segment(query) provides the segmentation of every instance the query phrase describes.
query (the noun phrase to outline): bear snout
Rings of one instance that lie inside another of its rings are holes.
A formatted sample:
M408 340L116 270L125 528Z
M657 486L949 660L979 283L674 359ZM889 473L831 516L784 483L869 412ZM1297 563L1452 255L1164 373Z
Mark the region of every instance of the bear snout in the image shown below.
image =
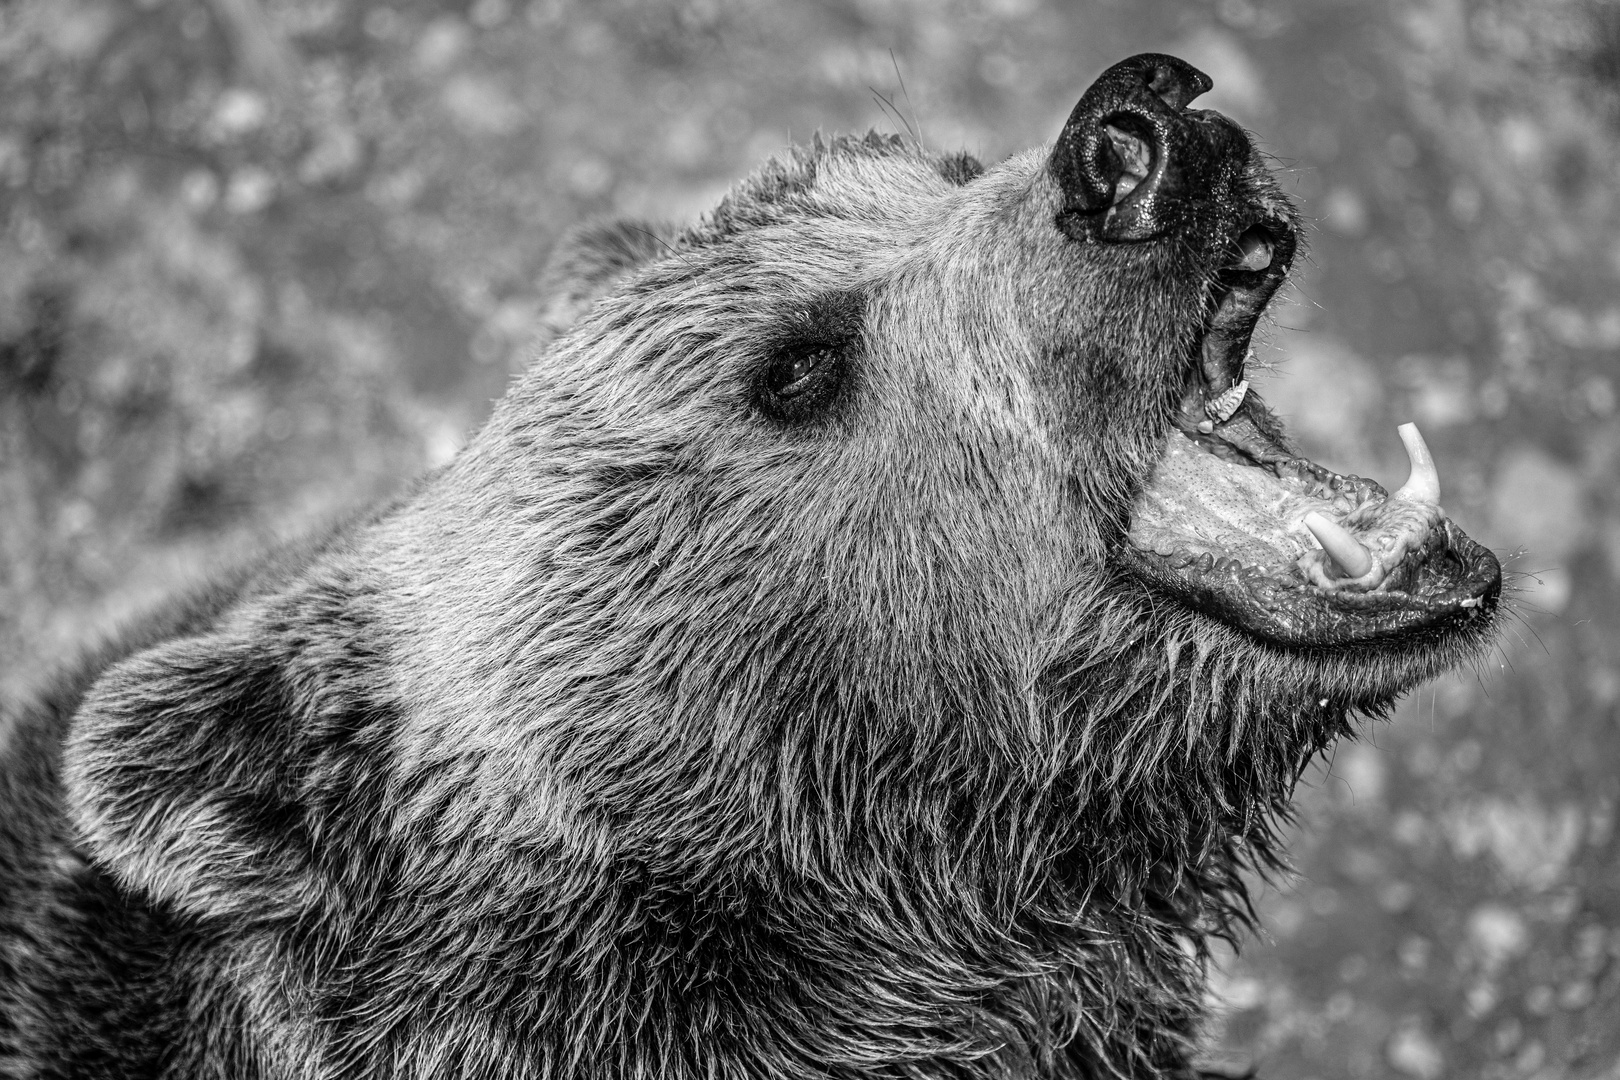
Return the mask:
M1236 123L1213 111L1188 109L1188 103L1214 86L1211 78L1178 58L1161 54L1141 54L1112 66L1084 93L1056 142L1047 166L1066 197L1059 225L1075 239L1116 243L1149 240L1208 217L1207 209L1231 203L1252 150L1246 135Z

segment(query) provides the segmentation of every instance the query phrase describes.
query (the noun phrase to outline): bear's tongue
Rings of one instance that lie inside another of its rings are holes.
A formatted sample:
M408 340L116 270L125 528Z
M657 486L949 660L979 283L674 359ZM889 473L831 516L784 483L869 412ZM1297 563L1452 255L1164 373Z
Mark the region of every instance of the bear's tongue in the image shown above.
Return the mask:
M1420 551L1444 515L1438 504L1439 486L1434 462L1414 424L1399 428L1413 468L1406 484L1392 496L1371 480L1336 475L1306 460L1277 452L1267 453L1260 464L1245 463L1211 452L1203 443L1176 432L1138 502L1129 535L1132 545L1185 566L1201 560L1214 567L1227 560L1274 577L1286 577L1330 591L1371 592L1399 587L1404 575L1394 574L1408 554Z

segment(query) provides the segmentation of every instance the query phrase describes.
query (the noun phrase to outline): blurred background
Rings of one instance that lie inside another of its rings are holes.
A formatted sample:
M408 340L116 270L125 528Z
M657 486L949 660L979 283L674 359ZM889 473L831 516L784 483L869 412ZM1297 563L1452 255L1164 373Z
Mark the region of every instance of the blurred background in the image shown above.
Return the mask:
M1264 394L1287 415L1307 454L1332 467L1399 483L1406 473L1395 424L1415 418L1438 456L1449 513L1504 557L1520 591L1500 647L1480 669L1438 681L1307 778L1293 847L1298 873L1261 891L1266 934L1223 958L1214 984L1216 1057L1279 1078L1620 1078L1620 729L1620 495L1614 478L1620 458L1620 3L1579 0L1096 2L529 0L12 0L0 8L0 697L14 698L82 643L245 549L334 518L449 457L534 350L542 306L534 281L559 230L592 214L693 218L764 156L815 131L916 128L930 148L969 148L988 162L1054 136L1082 91L1108 64L1140 50L1174 51L1215 77L1205 101L1256 131L1313 224L1312 253L1266 334Z

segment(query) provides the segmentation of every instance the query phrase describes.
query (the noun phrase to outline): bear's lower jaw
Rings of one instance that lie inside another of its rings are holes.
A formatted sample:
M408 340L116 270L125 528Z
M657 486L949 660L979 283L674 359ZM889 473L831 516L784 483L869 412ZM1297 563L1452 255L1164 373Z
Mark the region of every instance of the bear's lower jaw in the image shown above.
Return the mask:
M1164 455L1137 502L1121 561L1151 586L1204 613L1260 637L1286 645L1318 647L1363 643L1393 643L1420 632L1433 642L1437 633L1487 625L1500 591L1500 568L1494 556L1450 522L1438 506L1438 481L1415 429L1402 434L1414 446L1414 479L1393 496L1372 480L1341 476L1286 451L1268 431L1271 419L1253 401L1239 400L1215 430L1172 434Z

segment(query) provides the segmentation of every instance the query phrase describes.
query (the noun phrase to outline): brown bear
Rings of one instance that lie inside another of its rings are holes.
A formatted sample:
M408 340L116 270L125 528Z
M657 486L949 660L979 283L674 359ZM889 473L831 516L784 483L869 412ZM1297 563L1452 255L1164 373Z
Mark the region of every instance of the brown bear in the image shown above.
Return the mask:
M1413 479L1397 493L1302 460L1244 378L1250 332L1291 265L1300 225L1247 135L1223 115L1188 107L1210 80L1176 58L1145 54L1110 68L1083 97L1055 142L991 166L876 136L818 141L762 166L692 229L603 227L578 234L556 260L554 317L577 320L522 376L464 452L392 503L172 608L86 661L15 723L0 788L0 1074L16 1077L316 1078L359 1077L1192 1077L1207 939L1245 920L1244 872L1275 863L1275 830L1301 768L1360 716L1481 649L1494 625L1500 568L1439 511L1437 477L1413 431Z

